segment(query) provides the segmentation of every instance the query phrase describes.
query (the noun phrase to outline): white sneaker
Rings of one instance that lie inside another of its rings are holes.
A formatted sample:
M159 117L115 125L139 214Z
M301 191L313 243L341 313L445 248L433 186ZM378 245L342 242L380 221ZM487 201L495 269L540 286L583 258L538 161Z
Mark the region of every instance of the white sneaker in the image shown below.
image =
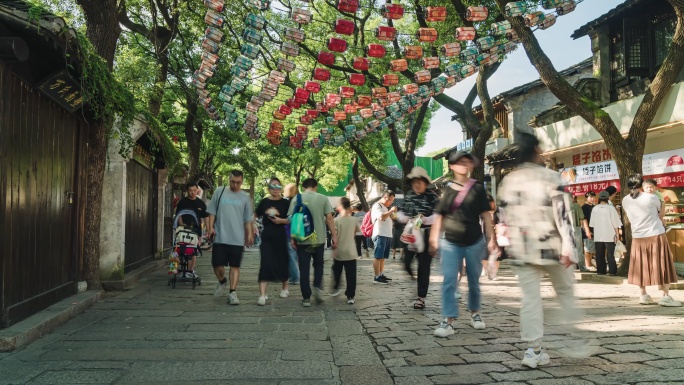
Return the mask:
M228 299L228 303L231 305L239 305L239 300L235 291L229 293Z
M281 289L280 295L279 293L280 298L285 298L289 297L289 290L285 289L283 289L282 291Z
M353 298L348 298L347 300L347 304L353 304L355 303L355 299Z
M322 290L319 288L314 287L313 292L313 297L318 304L322 304L324 301L323 295L322 294Z
M454 295L455 299L461 299L462 297L459 291L457 290L456 290Z
M550 359L547 353L545 353L542 349L537 355L532 348L528 348L525 353L522 362L522 364L531 368L535 368L539 365L545 365L549 363Z
M266 304L266 300L269 298L266 296L260 296L257 302L257 305L261 306L265 306Z
M441 321L438 327L434 332L434 336L438 337L442 337L444 338L454 334L455 332L451 324L446 321L448 320L444 319L445 320Z
M654 305L657 303L647 294L643 295L641 295L640 298L639 303L643 305Z
M329 294L330 296L335 297L339 296L343 291L341 290L343 289L333 289L333 292Z
M667 295L662 298L658 303L658 305L666 307L677 307L682 306L680 302L675 300L669 295Z
M486 325L485 324L482 320L479 314L476 314L471 317L471 324L473 328L478 329L485 329Z
M214 293L214 296L221 296L224 294L227 287L227 282L223 284L217 282L217 286Z

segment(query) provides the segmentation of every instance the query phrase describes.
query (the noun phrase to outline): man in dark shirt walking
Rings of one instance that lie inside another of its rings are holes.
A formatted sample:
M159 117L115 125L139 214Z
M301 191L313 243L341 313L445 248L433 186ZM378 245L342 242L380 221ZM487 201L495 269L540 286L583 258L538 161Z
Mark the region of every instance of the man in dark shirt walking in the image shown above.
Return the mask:
M197 215L198 222L195 222L190 215L183 215L179 220L179 225L182 225L193 228L201 238L202 232L202 220L208 215L206 212L207 207L204 201L198 197L199 187L196 182L189 182L186 186L187 196L181 199L178 203L176 209L176 214L183 210L192 210ZM191 278L195 276L194 269L196 261L196 256L193 256L192 260L188 264L188 269L193 273L188 273L186 277Z
M591 227L589 227L589 232L583 231L583 238L585 263L586 269L593 271L597 271L592 265L592 259L595 254L595 246L593 238L593 233L594 229ZM585 195L586 200L584 205L582 206L582 210L587 223L589 223L591 218L591 214L596 200L596 194L592 191L588 191Z

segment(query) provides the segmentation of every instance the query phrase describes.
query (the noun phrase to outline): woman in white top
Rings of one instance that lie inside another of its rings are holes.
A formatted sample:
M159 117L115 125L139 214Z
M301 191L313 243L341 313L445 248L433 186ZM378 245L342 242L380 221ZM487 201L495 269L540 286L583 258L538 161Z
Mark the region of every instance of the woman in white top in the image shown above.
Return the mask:
M594 229L593 238L595 245L597 274L605 275L607 271L609 275L617 275L617 266L614 255L615 249L615 243L619 236L619 228L623 225L614 206L608 204L610 200L610 193L607 191L602 191L599 195L599 205L595 206L592 210L589 226ZM607 260L608 269L606 269L606 262Z
M677 278L673 258L665 232L663 221L664 214L661 210L661 203L656 195L641 192L643 180L641 174L635 174L629 177L627 185L631 191L630 195L625 197L622 202L624 210L631 224L632 236L628 282L639 286L641 291L640 304L656 304L647 293L645 287L658 284L663 292L663 298L657 303L662 306L681 306L680 302L674 300L669 294L669 284L677 282Z

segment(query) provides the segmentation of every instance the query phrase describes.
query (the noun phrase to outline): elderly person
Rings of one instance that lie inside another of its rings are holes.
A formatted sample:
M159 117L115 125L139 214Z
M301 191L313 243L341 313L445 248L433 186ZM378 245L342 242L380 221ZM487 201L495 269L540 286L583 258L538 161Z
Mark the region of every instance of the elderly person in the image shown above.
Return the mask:
M431 223L432 224L434 209L439 199L435 192L428 189L431 180L425 169L415 166L407 176L410 182L411 188L406 194L401 205L398 210L397 219L399 222L406 223L409 219L420 217L422 222L421 229L426 247L420 252L410 251L407 244L404 253L404 263L406 271L413 277L412 262L414 259L418 259L417 282L417 298L413 306L416 309L421 310L425 309L425 299L427 295L429 286L432 257L429 253L427 245L429 243Z

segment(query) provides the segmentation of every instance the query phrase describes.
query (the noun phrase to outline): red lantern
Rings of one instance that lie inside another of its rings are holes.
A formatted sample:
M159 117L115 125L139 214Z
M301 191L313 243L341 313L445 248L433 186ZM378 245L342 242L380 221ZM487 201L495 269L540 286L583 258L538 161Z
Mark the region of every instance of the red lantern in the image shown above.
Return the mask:
M277 110L274 110L272 115L274 119L281 120L283 120L287 117L285 116L287 115L283 114Z
M280 132L282 131L284 127L282 123L278 122L272 122L270 126L270 129L276 132Z
M460 28L456 28L455 37L457 39L463 41L473 40L474 39L476 35L476 31L474 27L458 27Z
M349 77L349 83L352 85L357 86L361 86L365 84L365 76L362 74L350 74Z
M406 46L404 49L404 57L407 59L416 60L421 58L423 54L423 50L421 46Z
M399 79L398 75L394 74L386 74L382 76L383 80L383 86L393 86L398 84L399 83Z
M372 101L371 97L367 95L359 95L357 98L357 104L360 106L365 107L371 105Z
M294 98L289 98L285 102L287 106L293 109L297 109L301 107L301 103L299 102Z
M476 22L485 21L488 16L488 10L486 7L478 6L480 7L472 6L467 8L465 18L470 21Z
M397 32L395 28L387 26L381 26L375 29L375 35L378 40L385 41L391 41L395 39L397 34Z
M360 116L365 119L372 117L373 113L373 111L369 108L364 108L359 111Z
M326 51L320 51L317 59L320 64L327 65L331 65L335 62L335 58L334 54L331 53Z
M391 71L399 72L407 70L408 66L406 59L395 59L390 61L390 66L389 66Z
M371 57L382 58L386 55L386 50L384 46L380 44L370 44L366 47L366 51L367 55Z
M347 43L345 40L337 38L329 38L327 45L328 49L331 51L335 52L339 52L341 53L346 51L347 47Z
M351 98L353 97L355 93L355 89L353 87L345 86L341 86L339 89L340 96L343 98Z
M390 92L388 93L387 94L387 99L389 103L393 103L398 102L401 98L401 94L398 92Z
M312 117L310 118L314 119L318 118L319 114L319 112L318 110L310 109L306 111L306 115Z
M416 37L422 42L433 42L437 39L438 35L437 29L433 28L419 28L418 32L416 33Z
M385 98L387 95L387 89L383 87L377 87L372 89L372 97L375 98Z
M383 5L381 9L381 13L382 17L388 19L397 20L402 18L404 14L404 9L402 5L389 3L384 5Z
M338 0L337 4L337 8L339 11L351 13L356 13L359 7L359 0Z
M324 104L326 103L321 102L317 102L316 105L316 110L320 112L321 113L327 113L328 111L328 107Z
M338 121L345 120L346 118L346 113L343 111L335 111L333 115L334 119Z
M456 56L460 53L461 49L461 45L458 43L454 42L452 43L448 43L443 45L440 49L441 53L445 56L450 57Z
M337 105L341 102L341 96L337 94L329 93L330 94L326 94L325 100L325 104L329 107L333 107Z
M302 102L300 103L305 103L309 100L310 92L306 90L301 88L297 88L295 91L294 96L296 100Z
M307 115L304 115L300 116L299 120L301 124L309 125L313 123L313 118Z
M349 104L346 104L344 107L344 112L347 114L352 114L356 113L357 109L357 107L353 105Z
M304 85L304 89L312 93L316 93L320 92L321 88L321 86L318 82L312 81L306 81Z
M354 69L361 71L365 71L369 69L369 62L366 58L362 57L354 57L352 65Z
M327 81L330 79L331 75L330 71L326 69L320 68L315 68L313 72L313 78L316 80L323 81Z
M414 78L416 83L425 83L430 81L431 79L431 74L429 70L422 70L415 73Z
M435 68L439 68L440 64L440 60L439 57L426 57L428 58L423 58L423 68L427 70Z
M439 6L437 7L427 7L427 10L425 20L429 22L438 22L445 21L447 16L447 12L446 7L443 7Z
M409 94L407 95L414 94L418 91L418 87L416 84L410 83L412 84L407 84L403 86L403 90L404 94Z
M342 19L337 19L334 25L334 29L336 33L344 35L352 35L354 32L355 28L355 24L353 21Z

